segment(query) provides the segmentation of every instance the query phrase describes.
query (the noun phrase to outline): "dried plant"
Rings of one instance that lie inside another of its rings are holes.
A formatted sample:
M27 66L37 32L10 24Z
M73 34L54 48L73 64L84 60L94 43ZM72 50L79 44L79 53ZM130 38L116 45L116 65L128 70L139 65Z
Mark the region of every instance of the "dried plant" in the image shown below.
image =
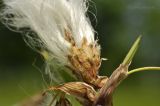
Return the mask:
M72 96L82 105L85 106L113 106L112 99L113 93L117 87L120 83L122 81L132 73L147 70L160 70L160 67L145 67L132 70L128 72L128 67L129 67L134 56L139 46L141 36L136 40L123 62L120 65L112 74L110 77L104 76L99 76L99 69L101 65L102 60L100 50L100 46L95 38L94 32L95 32L90 23L89 19L87 15L88 6L89 0L3 0L5 7L1 13L1 19L4 24L11 30L21 32L25 32L27 44L42 55L46 61L47 66L46 69L46 74L48 74L53 83L59 85L54 85L50 87L43 92L24 102L19 105L24 106L71 106L72 102L67 95ZM71 82L62 81L63 79L60 69L68 73L76 79Z

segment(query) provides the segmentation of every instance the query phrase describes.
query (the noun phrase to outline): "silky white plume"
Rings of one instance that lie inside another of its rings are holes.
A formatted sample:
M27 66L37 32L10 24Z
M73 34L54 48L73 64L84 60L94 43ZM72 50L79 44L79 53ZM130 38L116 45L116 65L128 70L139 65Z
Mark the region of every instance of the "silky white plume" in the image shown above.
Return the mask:
M65 66L66 65L70 65L70 62L68 61L68 57L67 57L70 51L72 44L65 39L65 30L69 30L69 32L72 36L74 40L76 46L79 47L82 45L84 37L87 41L88 45L92 43L93 45L95 42L94 35L94 31L86 14L88 8L87 4L89 0L3 0L5 7L2 12L1 15L4 23L8 25L10 29L11 28L17 31L21 31L22 29L27 30L34 32L36 36L38 36L39 40L38 38L32 35L32 37L28 35L27 35L31 43L31 45L35 46L39 46L39 47L49 51L50 52L50 56L56 60L54 61L56 61Z
M18 29L23 28L29 28L34 31L43 42L49 51L53 52L53 53L58 60L66 60L65 56L67 53L70 46L70 45L64 38L64 28L66 29L70 29L75 41L77 45L80 45L84 36L86 37L88 42L94 42L94 36L93 31L88 18L86 16L87 7L86 6L86 1L82 0L4 0L6 7L3 13L3 16L8 16L4 19L10 23L6 23Z

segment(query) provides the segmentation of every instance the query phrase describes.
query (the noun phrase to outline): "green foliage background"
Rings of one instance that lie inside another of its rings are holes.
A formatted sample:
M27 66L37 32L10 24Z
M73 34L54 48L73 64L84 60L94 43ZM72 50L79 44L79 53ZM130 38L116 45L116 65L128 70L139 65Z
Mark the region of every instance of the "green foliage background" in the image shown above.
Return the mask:
M94 3L91 4L90 10L92 13L89 12L93 26L98 33L99 41L102 47L102 57L107 58L107 61L103 61L101 69L100 74L107 75L109 76L114 69L120 64L134 41L139 34L142 34L143 36L140 48L134 59L132 63L131 69L143 66L160 66L160 0L94 0ZM4 25L0 24L0 106L11 106L16 103L24 99L29 97L33 94L37 92L46 88L46 86L42 77L42 74L33 64L40 68L41 71L43 71L44 67L43 61L39 54L30 49L25 43L21 34L9 31ZM160 102L159 100L160 96L160 72L147 72L137 73L132 75L123 82L118 88L114 96L114 102L115 106L159 106ZM97 17L95 20L93 12Z

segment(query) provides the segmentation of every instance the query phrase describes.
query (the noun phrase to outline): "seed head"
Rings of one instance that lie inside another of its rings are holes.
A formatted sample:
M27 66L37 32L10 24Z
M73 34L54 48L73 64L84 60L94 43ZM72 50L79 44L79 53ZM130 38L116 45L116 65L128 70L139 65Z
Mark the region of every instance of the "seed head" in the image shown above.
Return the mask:
M100 47L97 42L95 38L94 31L91 25L86 13L88 9L88 0L3 0L5 7L1 14L3 22L12 30L21 32L25 31L27 40L31 47L39 51L43 50L47 51L49 60L54 60L53 64L60 64L57 66L65 67L69 67L76 76L80 79L95 86L99 86L97 83L102 84L104 78L98 80L98 71L101 64L100 51ZM54 71L50 70L47 70L47 73L50 74L51 78L54 77Z

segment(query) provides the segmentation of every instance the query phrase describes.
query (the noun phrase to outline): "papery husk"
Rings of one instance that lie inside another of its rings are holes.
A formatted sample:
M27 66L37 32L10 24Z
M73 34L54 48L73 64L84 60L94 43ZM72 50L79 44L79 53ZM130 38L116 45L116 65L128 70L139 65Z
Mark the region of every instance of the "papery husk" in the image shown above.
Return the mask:
M48 90L51 91L57 91L64 92L66 94L70 95L75 96L78 101L82 104L85 105L92 104L95 98L96 94L96 92L93 87L83 82L68 82L70 83L66 83L62 85L50 87Z

